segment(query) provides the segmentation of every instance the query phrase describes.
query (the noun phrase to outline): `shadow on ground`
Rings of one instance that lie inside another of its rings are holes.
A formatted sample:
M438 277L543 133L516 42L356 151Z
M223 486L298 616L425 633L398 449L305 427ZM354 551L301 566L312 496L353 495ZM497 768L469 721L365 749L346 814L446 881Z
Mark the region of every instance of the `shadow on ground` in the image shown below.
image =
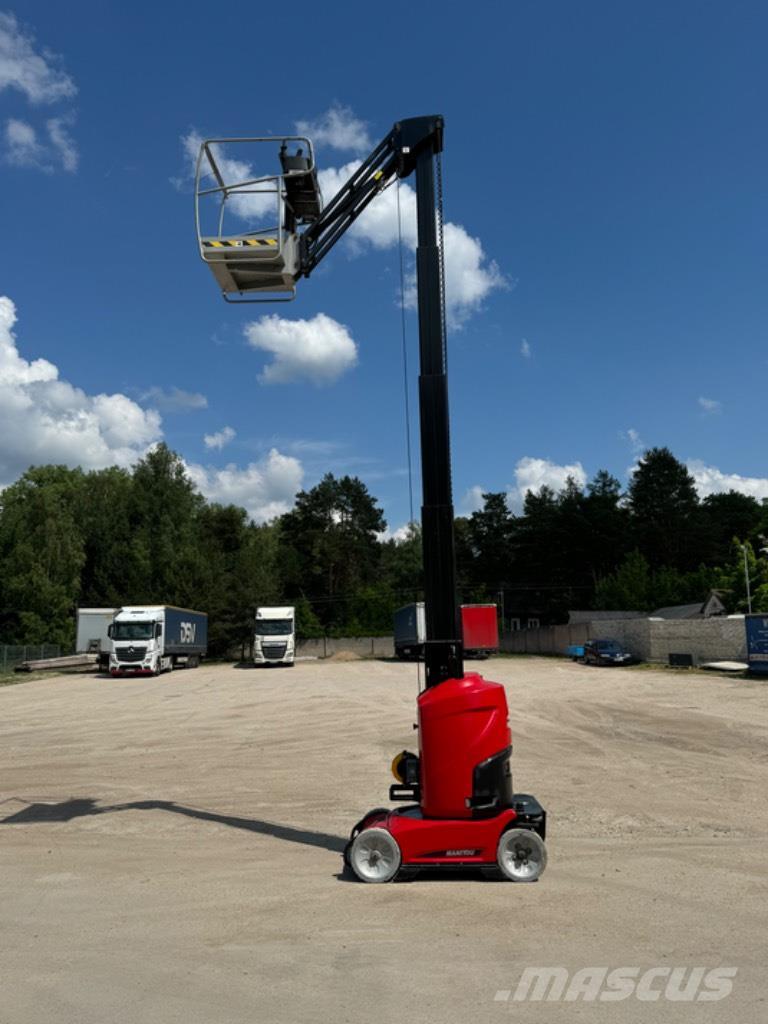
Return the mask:
M189 807L165 800L143 800L111 805L99 805L93 798L72 798L59 803L32 803L0 820L1 825L67 822L80 817L134 810L159 810L205 821L210 821L262 835L266 835L285 841L342 853L347 841L340 837L320 832L305 830L257 819L235 817Z
M144 800L101 806L93 798L72 798L58 803L32 803L0 820L0 825L62 823L83 817L134 810L160 810L204 821L211 821L228 826L298 844L322 849L341 854L346 844L346 839L325 833L300 829L258 819L241 818L198 809L163 800ZM405 869L397 881L444 882L461 880L479 882L500 881L500 875L494 870L458 867L454 869L424 869L411 873ZM345 868L335 876L338 881L360 884L351 871Z

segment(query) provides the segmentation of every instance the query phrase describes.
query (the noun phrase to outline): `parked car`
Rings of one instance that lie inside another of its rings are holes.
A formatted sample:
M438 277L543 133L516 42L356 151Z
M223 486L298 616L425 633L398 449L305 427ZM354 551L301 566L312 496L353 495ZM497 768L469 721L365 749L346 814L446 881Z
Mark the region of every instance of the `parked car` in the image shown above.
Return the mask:
M634 657L617 641L612 639L587 640L584 645L583 660L585 664L604 665L625 665L635 661Z

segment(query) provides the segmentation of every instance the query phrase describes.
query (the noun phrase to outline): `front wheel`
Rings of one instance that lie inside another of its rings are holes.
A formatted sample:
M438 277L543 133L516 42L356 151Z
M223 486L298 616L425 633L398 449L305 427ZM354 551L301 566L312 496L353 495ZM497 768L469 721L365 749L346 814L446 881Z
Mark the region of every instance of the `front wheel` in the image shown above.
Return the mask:
M547 863L547 853L545 843L538 834L528 829L510 829L502 834L497 849L497 863L501 871L507 879L517 882L534 882L542 875Z
M401 866L401 851L396 841L390 832L382 828L374 827L364 829L355 837L350 846L348 857L349 866L360 881L368 883L385 883L393 880Z

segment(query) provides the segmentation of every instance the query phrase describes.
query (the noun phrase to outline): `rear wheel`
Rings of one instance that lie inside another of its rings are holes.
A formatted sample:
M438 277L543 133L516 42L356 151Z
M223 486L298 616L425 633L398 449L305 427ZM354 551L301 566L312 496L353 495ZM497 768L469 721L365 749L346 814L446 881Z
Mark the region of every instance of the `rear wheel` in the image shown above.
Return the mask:
M514 882L534 882L542 875L547 863L547 853L545 843L537 833L527 829L510 829L502 834L497 849L497 863L504 876Z
M385 883L394 879L401 865L401 851L394 837L385 829L375 827L362 830L350 844L348 858L350 867L359 880L368 883Z

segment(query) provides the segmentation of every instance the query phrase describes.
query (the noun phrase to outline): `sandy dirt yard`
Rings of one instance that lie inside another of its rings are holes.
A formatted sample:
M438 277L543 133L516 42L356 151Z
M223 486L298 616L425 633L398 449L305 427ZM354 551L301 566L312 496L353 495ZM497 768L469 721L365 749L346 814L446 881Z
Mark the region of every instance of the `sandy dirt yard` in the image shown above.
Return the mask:
M768 683L648 670L596 669L550 659L508 658L473 666L506 685L513 729L515 789L535 794L550 813L549 867L539 883L526 886L467 877L366 886L342 877L340 852L349 829L365 809L386 803L391 757L414 743L416 666L389 662L304 662L291 669L256 670L214 665L137 681L70 675L0 688L0 1021L4 1024L268 1024L487 1022L767 1022L768 871ZM610 969L659 967L644 998L603 999L544 1001L514 1000L522 971L531 966ZM721 1001L672 1001L663 994L670 969L736 967L731 994Z

